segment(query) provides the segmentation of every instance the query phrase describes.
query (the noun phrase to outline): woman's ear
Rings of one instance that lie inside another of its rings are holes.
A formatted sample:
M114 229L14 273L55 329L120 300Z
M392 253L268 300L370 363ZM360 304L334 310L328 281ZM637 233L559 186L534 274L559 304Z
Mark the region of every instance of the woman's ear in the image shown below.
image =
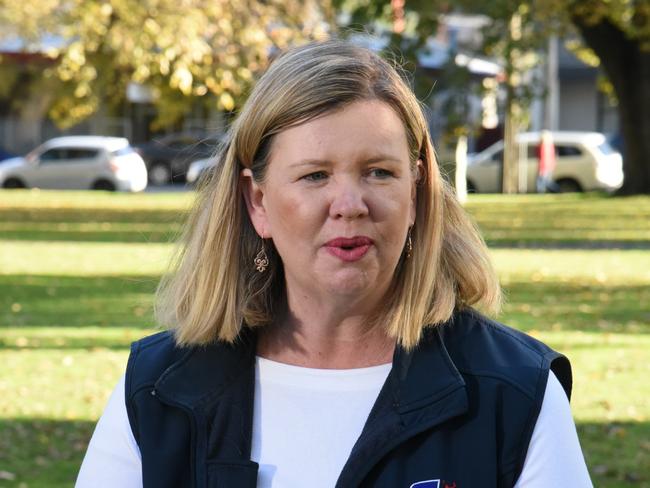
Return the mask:
M240 182L249 217L258 235L262 238L268 238L271 234L267 234L268 222L263 200L264 194L263 187L254 180L252 172L249 168L244 168L240 174Z

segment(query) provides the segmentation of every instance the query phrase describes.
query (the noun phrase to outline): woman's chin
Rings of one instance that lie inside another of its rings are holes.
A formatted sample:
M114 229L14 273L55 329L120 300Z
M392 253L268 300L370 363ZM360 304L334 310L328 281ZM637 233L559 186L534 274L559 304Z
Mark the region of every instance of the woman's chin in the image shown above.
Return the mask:
M378 285L376 277L371 276L366 272L359 270L341 270L333 275L327 285L328 290L333 296L342 295L350 297L357 295L361 296L370 294L374 292L378 291Z

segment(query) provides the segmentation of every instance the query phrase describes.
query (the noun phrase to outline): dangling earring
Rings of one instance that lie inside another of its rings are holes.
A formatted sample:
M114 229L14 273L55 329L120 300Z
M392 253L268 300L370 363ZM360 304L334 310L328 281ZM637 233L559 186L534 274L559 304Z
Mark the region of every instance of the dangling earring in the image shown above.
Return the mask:
M269 264L269 260L267 255L265 251L264 240L262 238L262 248L257 254L254 260L254 264L258 272L263 273L265 272Z
M406 250L406 257L407 259L411 258L412 254L413 247L412 246L412 237L411 235L412 231L412 227L409 227L407 235Z

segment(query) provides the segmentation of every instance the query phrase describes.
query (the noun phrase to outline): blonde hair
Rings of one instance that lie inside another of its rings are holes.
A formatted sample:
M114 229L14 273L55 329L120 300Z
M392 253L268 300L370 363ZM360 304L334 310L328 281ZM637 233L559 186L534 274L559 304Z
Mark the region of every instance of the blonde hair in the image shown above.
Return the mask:
M456 309L479 306L488 311L497 311L500 301L500 289L482 238L456 199L453 191L440 174L424 116L415 95L393 67L371 51L342 41L325 41L296 48L280 56L260 79L231 129L222 149L218 152L215 170L202 184L195 206L187 222L173 272L162 279L157 292L156 315L161 324L174 328L178 345L198 345L216 341L234 342L242 328L268 325L285 305L285 285L282 263L271 242L265 245L271 263L265 273L258 273L252 264L262 242L252 227L243 198L239 172L250 167L256 181L263 180L273 136L290 127L361 100L380 100L392 107L404 123L414 169L419 159L423 164L417 187L416 221L412 229L413 248L410 259L400 258L389 294L374 319L381 317L388 334L406 348L417 346L424 328L447 321Z

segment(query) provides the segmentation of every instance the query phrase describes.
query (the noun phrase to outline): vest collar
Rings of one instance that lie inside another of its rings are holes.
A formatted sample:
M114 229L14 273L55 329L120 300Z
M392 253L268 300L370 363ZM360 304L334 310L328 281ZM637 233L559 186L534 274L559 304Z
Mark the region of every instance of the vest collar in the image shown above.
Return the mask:
M156 382L155 387L158 392L191 409L207 400L213 399L247 369L254 367L256 335L252 329L244 329L235 344L230 345L221 343L200 347L191 348L176 362L166 369ZM455 390L464 388L464 381L449 355L438 330L434 328L426 331L423 339L417 347L409 352L397 346L393 358L393 366L383 391L387 389L386 394L390 393L392 405L401 415L436 402Z
M251 329L243 329L235 344L216 343L201 347L188 348L184 355L177 361L167 368L155 383L155 388L159 394L187 408L192 409L214 399L245 372L254 367L256 337Z
M433 404L457 390L464 390L465 382L449 355L441 336L439 327L447 327L445 324L425 331L423 339L415 349L408 351L401 348L397 348L394 355L391 378L395 402L394 406L401 415Z

